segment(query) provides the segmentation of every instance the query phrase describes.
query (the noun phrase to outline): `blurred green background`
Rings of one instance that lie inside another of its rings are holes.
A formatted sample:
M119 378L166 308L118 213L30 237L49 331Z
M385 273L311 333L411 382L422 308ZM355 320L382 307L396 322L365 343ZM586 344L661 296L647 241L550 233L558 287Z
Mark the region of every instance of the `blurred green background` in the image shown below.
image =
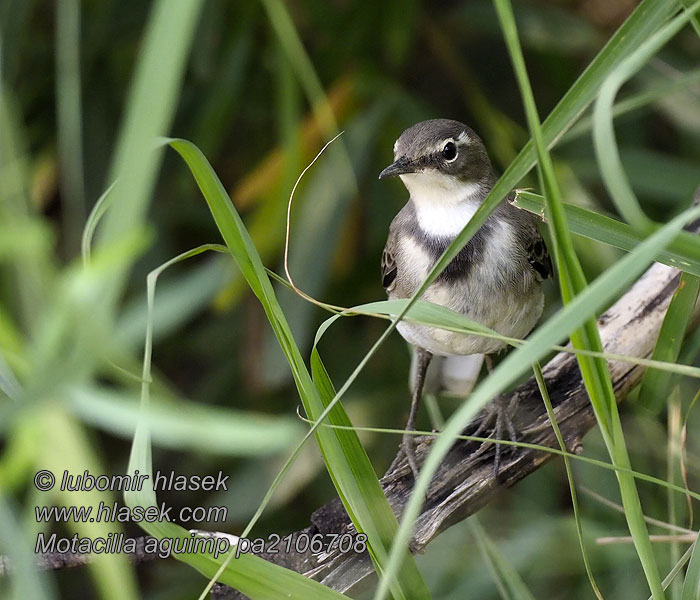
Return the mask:
M0 373L4 395L0 397L0 544L28 548L36 538L33 505L82 503L75 495L40 495L30 483L36 469L52 467L111 474L125 471L135 420L145 328L147 274L171 257L200 244L221 240L189 171L172 150L167 152L151 189L147 173L122 172L117 143L129 129L127 111L136 65L157 19L181 19L179 33L154 52L154 69L144 77L154 83L134 135L159 122L155 132L190 139L207 155L242 215L267 266L281 274L287 201L297 175L338 128L346 133L311 169L296 192L292 221L289 267L297 285L313 296L344 307L383 298L378 264L390 221L407 198L399 182L377 182L377 173L392 160L392 144L404 128L424 118L446 117L465 121L481 135L498 170L504 169L528 139L520 98L494 10L489 1L452 2L317 0L244 2L172 0L158 4L133 0L1 0L0 7ZM227 505L228 520L211 528L239 534L305 427L295 416L299 402L286 361L258 303L227 256L204 255L166 271L156 293L154 372L159 411L154 428L154 469L194 474L230 473L227 494L161 492L159 499L175 506ZM538 598L587 598L592 596L581 561L563 466L555 461L503 495L479 514L483 525ZM700 179L700 76L617 120L618 144L632 185L649 215L663 222L687 206ZM626 0L518 0L513 4L541 117L546 115L637 3ZM0 593L30 588L47 598L194 598L206 581L192 569L171 559L142 565L72 569L14 583L0 579ZM396 334L382 348L344 398L344 405L356 425L402 428L408 411L408 348ZM435 598L501 598L465 522L438 538L417 562ZM595 545L598 536L626 535L624 516L583 494L583 527L598 582L607 598L647 597L644 578L631 544ZM313 510L336 495L315 445L310 444L285 480L254 534L286 533L305 527ZM613 213L597 169L589 131L562 139L553 156L566 201ZM111 210L130 216L117 229L130 240L98 231L96 239L112 250L90 276L81 274L80 241L87 215L116 174L143 204L127 213L128 193L121 194ZM382 320L341 319L320 345L325 363L336 384L342 383L384 329ZM668 420L629 403L621 408L634 465L639 471L666 474ZM673 84L698 66L700 38L687 27L622 92L627 97ZM317 327L327 314L279 286L279 297L302 351L307 355ZM608 246L577 238L577 249L590 280L620 256ZM616 501L618 492L613 473L575 464L576 482ZM399 444L398 436L360 434L379 475L385 471ZM659 488L639 486L647 513L666 519L668 498ZM690 486L698 477L698 441L688 438ZM585 439L586 455L606 458L601 439L594 432ZM688 404L694 389L684 381L669 414ZM668 570L675 550L659 549L662 570ZM550 287L547 315L559 306L558 291ZM458 400L442 398L441 409L448 415ZM157 78L178 68L170 87ZM150 146L142 155L160 165ZM675 510L684 519L685 504L678 500Z

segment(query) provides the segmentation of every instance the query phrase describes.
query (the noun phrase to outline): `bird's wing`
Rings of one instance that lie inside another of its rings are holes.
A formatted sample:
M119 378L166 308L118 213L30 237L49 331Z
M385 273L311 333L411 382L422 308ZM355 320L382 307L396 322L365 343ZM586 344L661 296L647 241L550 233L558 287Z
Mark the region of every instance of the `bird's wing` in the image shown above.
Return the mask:
M397 268L394 253L395 241L396 237L392 228L390 228L389 236L381 257L381 267L382 285L387 291L392 287L397 275Z
M542 237L534 226L533 235L530 239L530 242L526 250L529 262L535 272L538 279L545 280L553 276L553 269L551 260L548 249Z

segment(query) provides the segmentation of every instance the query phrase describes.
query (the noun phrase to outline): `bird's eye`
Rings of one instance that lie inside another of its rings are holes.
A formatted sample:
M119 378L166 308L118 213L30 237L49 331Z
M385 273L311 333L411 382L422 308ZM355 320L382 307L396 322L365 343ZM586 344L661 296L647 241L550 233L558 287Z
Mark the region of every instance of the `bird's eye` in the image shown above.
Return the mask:
M444 146L442 150L442 155L446 161L451 162L455 160L457 156L457 149L455 143L449 140Z

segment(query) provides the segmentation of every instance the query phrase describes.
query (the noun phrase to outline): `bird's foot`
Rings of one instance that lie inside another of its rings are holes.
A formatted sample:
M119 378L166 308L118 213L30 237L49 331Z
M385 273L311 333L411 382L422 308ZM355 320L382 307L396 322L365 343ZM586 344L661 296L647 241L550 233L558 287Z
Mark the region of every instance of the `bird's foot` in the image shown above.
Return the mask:
M494 460L493 465L493 474L495 479L498 479L501 459L502 444L494 440L503 440L507 432L509 441L518 442L518 436L513 423L513 416L515 411L515 407L513 403L509 403L505 398L498 397L491 404L486 414L479 424L475 432L471 434L475 437L479 437L486 431L491 431L487 438L495 441L486 441L482 442L477 450L472 454L472 458L476 458L481 455L494 443L496 443Z
M416 458L415 451L416 440L414 435L404 434L402 441L401 449L406 457L408 463L413 475L415 481L417 480L419 472L418 465Z

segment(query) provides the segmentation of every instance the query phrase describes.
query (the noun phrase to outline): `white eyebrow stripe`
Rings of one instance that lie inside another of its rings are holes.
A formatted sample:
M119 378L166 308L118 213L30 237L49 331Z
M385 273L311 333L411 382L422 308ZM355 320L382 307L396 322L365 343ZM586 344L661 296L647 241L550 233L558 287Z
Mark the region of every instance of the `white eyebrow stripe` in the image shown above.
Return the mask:
M456 141L458 144L464 141L468 141L469 140L469 136L467 130L465 130L459 134Z

